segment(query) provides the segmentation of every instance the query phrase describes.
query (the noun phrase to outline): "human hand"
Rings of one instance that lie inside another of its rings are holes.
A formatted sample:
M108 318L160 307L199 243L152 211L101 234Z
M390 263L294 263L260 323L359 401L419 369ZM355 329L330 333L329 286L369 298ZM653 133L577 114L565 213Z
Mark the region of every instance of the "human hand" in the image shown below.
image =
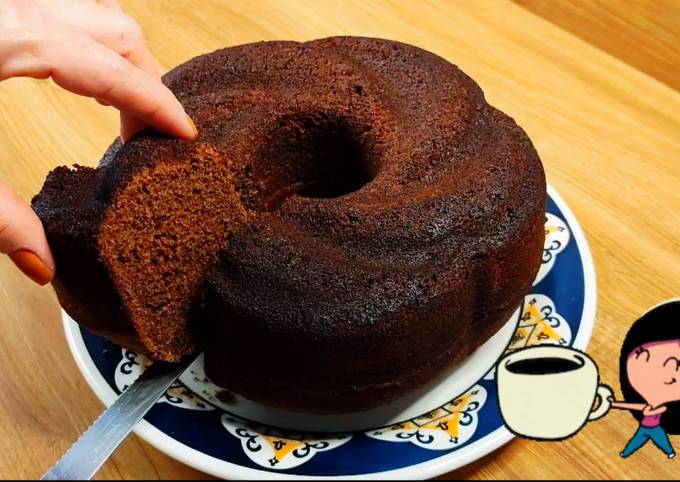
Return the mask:
M171 135L190 140L197 134L195 126L171 91L161 83L156 63L147 48L141 31L133 19L123 13L115 0L0 0L0 81L13 77L52 78L55 83L69 91L96 99L100 104L116 107L121 113L121 138L125 141L141 130L151 127ZM8 254L21 270L38 283L45 284L53 278L54 263L41 223L30 207L8 188L0 184L0 252Z
M115 0L0 0L0 81L13 77L23 76L44 79L51 77L58 85L72 92L97 99L100 103L113 106L121 111L121 136L124 141L147 126L180 138L192 139L196 133L192 122L170 90L162 84L156 64L146 46L142 32L134 20L122 12Z

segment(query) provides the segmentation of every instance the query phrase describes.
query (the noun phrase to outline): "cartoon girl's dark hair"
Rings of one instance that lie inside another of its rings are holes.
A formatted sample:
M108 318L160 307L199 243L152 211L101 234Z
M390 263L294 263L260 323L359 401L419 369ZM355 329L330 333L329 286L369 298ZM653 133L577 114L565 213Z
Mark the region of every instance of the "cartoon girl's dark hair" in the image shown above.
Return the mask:
M621 347L619 365L620 383L624 398L627 402L640 403L645 403L644 399L634 390L628 379L627 368L627 358L636 348L647 343L680 339L680 300L674 300L657 306L645 314L632 325ZM666 412L661 416L661 425L668 434L680 434L680 402L668 403ZM632 411L632 415L639 421L643 418L642 412Z

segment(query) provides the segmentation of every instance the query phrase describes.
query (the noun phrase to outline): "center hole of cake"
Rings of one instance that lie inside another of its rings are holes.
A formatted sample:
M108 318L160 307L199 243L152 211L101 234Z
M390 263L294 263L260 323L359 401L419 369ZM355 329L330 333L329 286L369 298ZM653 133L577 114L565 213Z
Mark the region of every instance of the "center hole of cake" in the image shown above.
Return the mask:
M264 173L269 209L274 209L291 195L322 199L335 198L357 191L373 179L377 168L374 161L378 157L372 152L371 131L370 126L342 117L331 116L326 114L310 114L303 116L292 116L281 119L279 126L270 137L268 147L261 158L265 163L260 172Z
M369 182L372 178L360 141L350 127L341 125L330 125L327 130L316 133L311 140L311 151L314 156L310 159L309 170L307 176L297 194L304 197L313 198L335 198L356 191Z

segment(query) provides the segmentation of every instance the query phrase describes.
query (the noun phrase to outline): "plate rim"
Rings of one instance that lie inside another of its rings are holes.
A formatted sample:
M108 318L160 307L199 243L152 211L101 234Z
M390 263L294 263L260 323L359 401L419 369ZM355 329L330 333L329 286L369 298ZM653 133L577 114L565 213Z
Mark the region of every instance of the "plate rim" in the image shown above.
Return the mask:
M506 444L516 436L505 427L500 427L479 440L460 449L427 461L401 468L363 474L328 476L314 476L274 472L246 467L214 457L181 443L143 419L134 430L135 434L165 454L195 469L220 478L257 479L353 479L364 480L389 478L396 479L420 479L436 477L464 466L490 453ZM586 237L578 221L568 205L557 191L548 182L547 187L547 194L556 204L570 228L581 258L584 280L584 294L583 309L578 331L571 346L586 351L594 328L597 305L597 279L591 251ZM78 324L62 316L65 335L68 346L79 370L94 393L107 408L116 400L117 395L96 367L86 348Z

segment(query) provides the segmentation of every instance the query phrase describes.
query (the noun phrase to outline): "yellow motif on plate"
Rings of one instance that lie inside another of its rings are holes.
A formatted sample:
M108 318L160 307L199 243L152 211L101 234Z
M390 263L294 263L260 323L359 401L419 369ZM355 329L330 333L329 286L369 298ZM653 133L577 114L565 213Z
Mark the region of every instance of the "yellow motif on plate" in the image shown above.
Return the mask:
M546 213L545 224L545 236L544 247L542 257L542 262L533 285L535 286L543 280L552 269L556 261L557 257L568 245L571 237L569 229L566 223L558 217L550 213Z
M439 408L409 421L379 429L366 432L367 437L390 442L409 442L420 447L432 450L447 450L461 446L473 436L477 428L478 412L483 406L486 401L486 391L481 385L476 385L467 392Z
M522 314L518 326L508 347L508 351L543 344L568 345L571 341L571 330L567 322L557 312L551 299L545 295L533 294L525 297Z
M278 470L290 469L303 464L313 458L316 453L331 450L344 444L352 438L352 434L334 434L330 435L302 433L283 430L247 421L228 414L222 414L222 424L229 433L240 440L245 454L255 463L263 467Z

